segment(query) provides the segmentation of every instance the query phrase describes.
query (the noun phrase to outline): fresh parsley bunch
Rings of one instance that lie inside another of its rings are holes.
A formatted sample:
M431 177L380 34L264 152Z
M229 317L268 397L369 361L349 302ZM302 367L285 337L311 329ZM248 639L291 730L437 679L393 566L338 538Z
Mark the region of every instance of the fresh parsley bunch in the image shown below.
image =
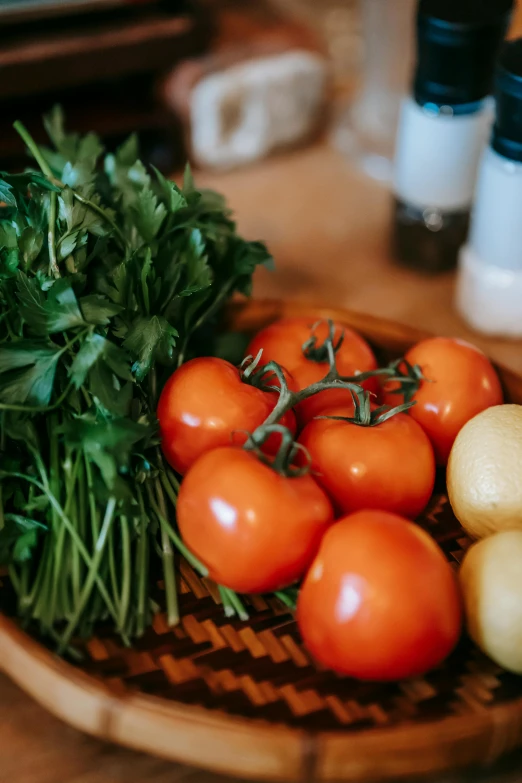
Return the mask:
M248 295L255 266L272 261L264 245L241 239L220 194L197 190L187 168L182 188L140 163L136 136L132 136L113 154L106 154L97 136L65 133L61 110L56 109L44 120L53 148L38 147L20 123L14 124L38 165L22 174L0 173L0 343L0 563L6 564L17 596L19 617L39 623L41 633L56 639L62 652L75 634L89 635L95 623L108 618L125 641L143 632L155 607L151 571L156 551L162 561L169 623L177 622L173 546L183 549L172 520L178 482L164 465L157 445L155 407L162 379L182 363L206 325L213 323L226 300L237 291ZM222 594L227 609L242 611L236 595Z

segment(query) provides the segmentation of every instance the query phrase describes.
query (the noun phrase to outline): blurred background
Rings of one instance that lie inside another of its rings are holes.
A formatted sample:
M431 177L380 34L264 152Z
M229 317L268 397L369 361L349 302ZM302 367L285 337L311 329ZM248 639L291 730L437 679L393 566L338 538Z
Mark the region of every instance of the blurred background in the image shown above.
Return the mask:
M19 169L27 165L23 145L11 126L14 119L22 119L39 142L46 139L40 116L58 102L64 107L68 126L82 132L97 130L109 148L117 146L131 131L139 134L143 158L175 178L189 158L200 185L216 188L226 195L245 235L266 240L277 261L276 271L259 273L254 295L324 302L394 319L422 329L471 337L500 360L522 370L522 353L515 344L501 338L473 335L454 308L455 271L429 276L394 262L390 248L392 209L391 187L396 130L401 100L410 90L415 59L415 0L103 0L0 0L0 169ZM522 16L516 7L509 30L511 38L522 31Z
M401 101L411 90L415 58L415 0L0 0L0 170L21 170L28 164L23 144L12 128L13 120L22 120L39 143L46 139L41 116L57 103L63 105L69 129L99 132L108 148L116 148L131 132L138 132L143 159L176 179L189 159L199 185L224 192L245 236L266 241L276 260L276 270L258 272L253 293L258 297L279 297L343 307L387 318L436 333L462 336L483 347L497 360L522 372L522 341L474 333L455 308L455 269L432 274L396 263L390 239L395 218L393 195L393 160ZM0 737L0 781L111 783L136 780L164 783L180 780L220 783L221 779L99 743L62 725L2 678L2 708L7 715ZM469 773L468 782L515 783L513 759L491 772ZM522 35L522 11L518 4L512 14L508 36ZM425 227L438 231L438 216L431 213Z

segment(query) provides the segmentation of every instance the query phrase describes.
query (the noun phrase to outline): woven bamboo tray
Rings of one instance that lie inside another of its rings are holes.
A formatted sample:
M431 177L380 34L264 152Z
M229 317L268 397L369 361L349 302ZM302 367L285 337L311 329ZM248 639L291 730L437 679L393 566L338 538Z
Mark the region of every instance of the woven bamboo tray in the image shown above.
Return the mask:
M86 659L79 668L62 661L18 628L12 620L0 614L0 666L13 680L51 712L73 726L97 737L170 759L245 778L288 781L376 781L434 774L476 763L488 763L522 743L522 679L504 672L485 658L465 638L445 665L423 678L391 685L359 683L316 668L303 648L292 616L274 600L257 597L251 604L251 620L243 623L224 618L214 587L183 566L180 582L182 625L169 631L162 616L131 651L122 647L116 638L102 634L85 645ZM340 310L274 302L255 302L230 308L227 324L241 331L255 331L278 317L308 314L313 319L329 316L360 331L386 357L399 355L424 334L393 323ZM457 564L468 543L451 511L441 483L420 522L439 542L451 563ZM499 367L508 400L522 404L522 378Z

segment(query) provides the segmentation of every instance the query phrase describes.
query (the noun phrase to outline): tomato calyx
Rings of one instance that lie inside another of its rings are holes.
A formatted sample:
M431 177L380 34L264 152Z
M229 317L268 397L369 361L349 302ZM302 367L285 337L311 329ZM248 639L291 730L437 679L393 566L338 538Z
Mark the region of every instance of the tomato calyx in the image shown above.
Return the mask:
M425 377L419 365L412 365L406 358L400 358L390 363L386 369L388 373L387 382L397 384L396 388L389 389L389 393L403 396L405 402L410 402L415 394L423 383L432 381Z
M281 424L263 424L252 433L247 433L247 439L243 448L254 453L260 461L267 465L279 474L289 478L303 476L310 472L311 464L311 458L306 448L295 441L292 432ZM275 433L281 435L281 443L274 457L264 453L261 448L268 438ZM296 458L299 452L303 453L306 461L304 465L296 465Z
M380 425L397 414L405 412L417 403L414 401L409 401L394 407L383 405L376 408L372 408L369 394L361 390L364 393L351 392L354 408L354 413L353 417L332 415L317 416L316 419L326 419L339 421L343 421L364 427L372 427Z
M242 381L262 391L273 392L279 392L280 390L278 386L270 384L270 381L274 380L276 376L273 371L268 368L268 365L261 364L262 354L262 348L255 357L251 356L246 356L238 367Z
M335 337L335 327L334 322L330 319L325 320L321 319L311 326L311 335L302 346L303 356L309 360L318 363L323 363L330 362L332 351L334 356L340 349L344 341L345 333L344 329L342 329L337 341ZM326 323L328 327L328 336L322 343L318 345L318 337L314 332L321 323Z
M312 362L329 364L331 370L336 367L335 357L342 345L345 337L345 332L343 328L340 335L336 340L335 333L335 323L330 319L324 319L316 322L311 328L312 333L309 339L302 345L303 356ZM382 377L387 381L394 381L408 389L408 402L422 382L425 380L420 367L409 364L404 358L391 362L387 367L364 371L352 376L344 376L337 374L337 379L344 382L360 384L371 378ZM326 323L328 327L328 335L321 344L317 345L318 339L313 332L321 323ZM406 371L401 370L403 364ZM396 393L402 393L399 388Z

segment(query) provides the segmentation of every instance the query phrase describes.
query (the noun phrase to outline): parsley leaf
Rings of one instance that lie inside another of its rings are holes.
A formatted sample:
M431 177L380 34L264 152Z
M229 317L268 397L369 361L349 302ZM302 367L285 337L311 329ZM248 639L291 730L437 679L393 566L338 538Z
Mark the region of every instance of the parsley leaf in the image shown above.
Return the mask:
M155 315L150 317L139 317L132 324L123 345L135 359L132 369L138 381L144 380L155 360L167 363L173 356L173 350L178 332L166 319L160 316Z
M17 291L20 304L20 311L24 320L33 330L51 334L79 326L85 325L85 323L72 287L71 279L63 279L56 281L46 294L41 289L36 279L30 278L20 271L17 280Z
M123 379L132 380L128 359L124 351L108 339L98 334L92 333L84 340L69 370L69 375L76 388L80 388L84 383L88 374L97 362L103 362L110 370Z
M51 182L43 175L39 172L28 169L23 173L12 174L5 172L0 172L0 179L2 179L18 192L23 197L27 195L27 190L31 185L35 185L39 188L50 191L60 192L60 188Z
M185 297L198 292L210 286L212 281L212 274L208 262L205 243L200 229L195 229L190 232L189 237L188 246L185 255L185 260L186 268L185 272L186 282L184 288L180 291L179 295Z
M18 242L18 246L22 255L23 263L25 269L29 268L39 255L43 245L44 237L43 233L31 226L26 226L23 230Z
M9 183L2 179L0 179L0 203L4 203L7 207L17 207L17 202L13 192L13 188Z
M0 221L0 249L13 249L18 247L17 235L15 227L10 222L4 221Z
M38 521L18 514L11 513L7 513L4 517L5 526L0 530L0 564L7 565L12 559L16 562L24 562L30 559L34 549L38 542L39 533L46 529L45 525Z
M182 192L175 182L166 179L159 170L152 166L160 187L160 193L163 198L169 213L173 213L187 206L187 202Z
M111 318L123 310L121 306L115 303L111 302L104 296L100 294L92 294L80 298L79 303L84 319L87 323L104 326L109 324Z
M62 351L56 346L40 341L23 340L18 342L0 344L0 400L4 403L19 404L28 402L36 405L45 406L49 404L52 393L57 364Z
M147 242L151 242L156 236L167 213L167 211L163 203L158 201L158 199L152 191L144 189L138 195L136 201L131 207L134 217L135 224L142 238Z

